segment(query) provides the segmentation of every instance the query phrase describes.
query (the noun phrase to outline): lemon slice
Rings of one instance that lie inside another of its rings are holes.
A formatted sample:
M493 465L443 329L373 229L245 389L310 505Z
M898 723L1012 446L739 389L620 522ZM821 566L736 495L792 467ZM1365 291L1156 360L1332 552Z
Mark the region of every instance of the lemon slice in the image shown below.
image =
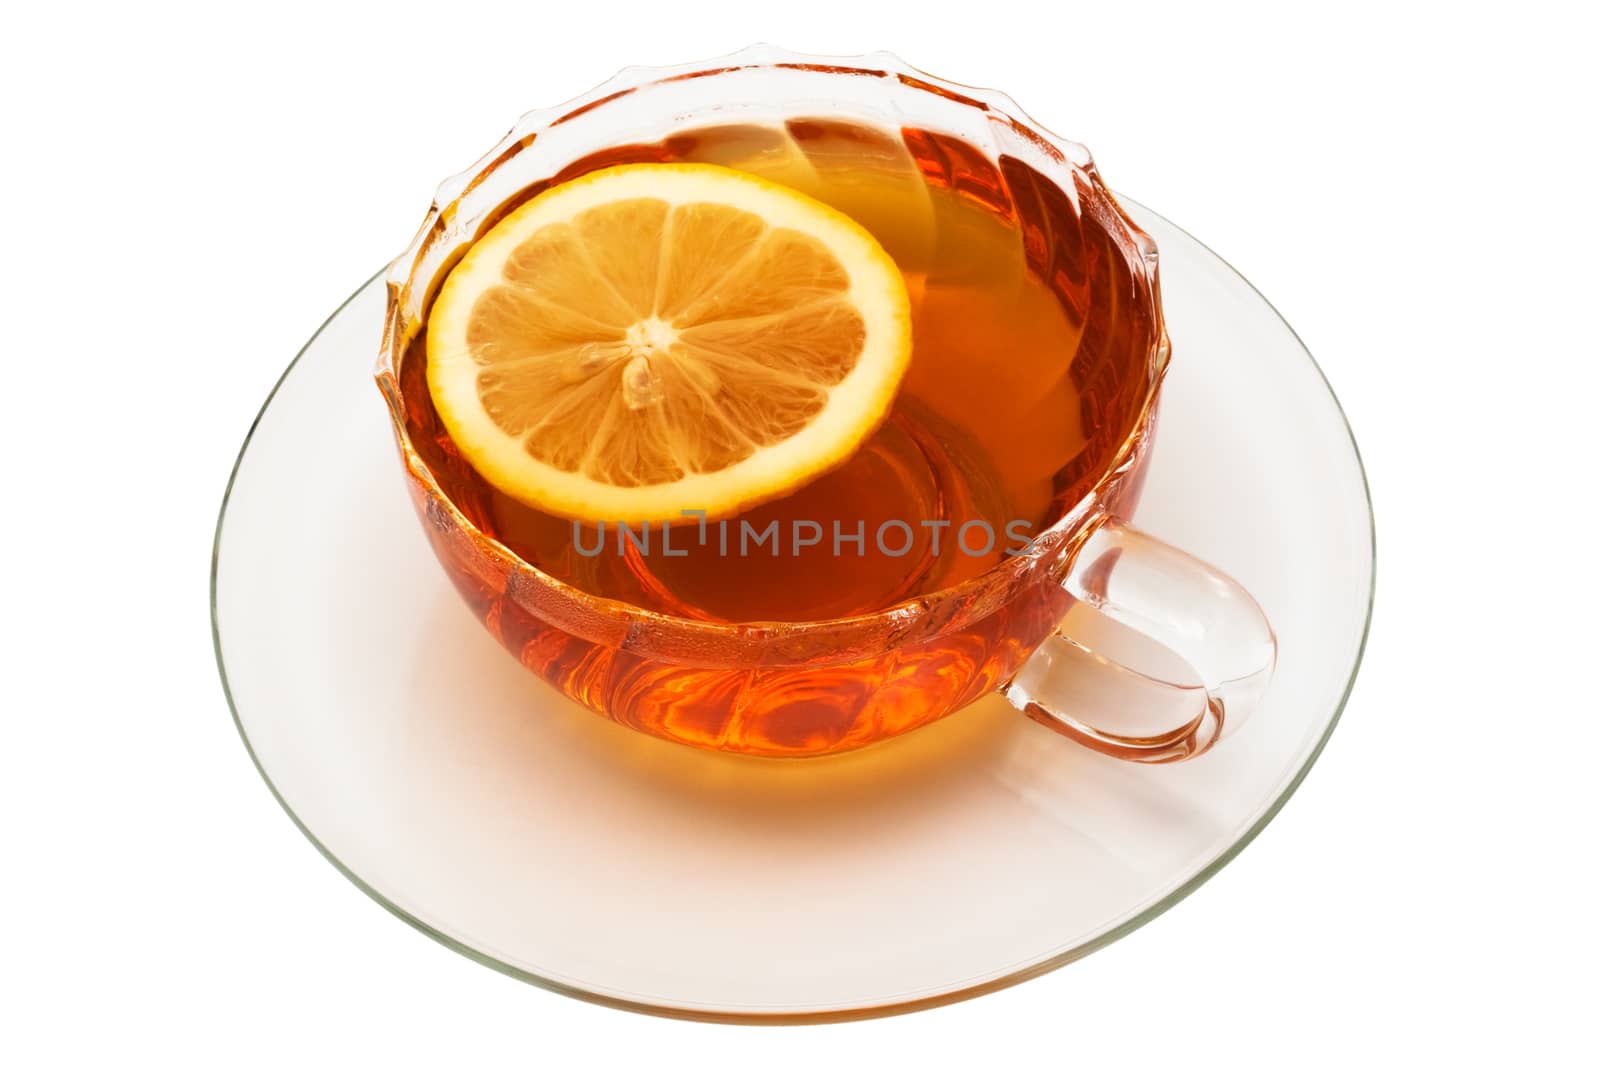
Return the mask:
M911 356L910 318L905 284L894 263L869 233L846 216L782 185L726 168L701 164L638 164L607 168L546 191L510 213L472 246L440 287L427 328L428 383L438 414L463 455L494 487L538 509L586 521L678 520L686 510L721 518L793 491L846 461L887 415Z

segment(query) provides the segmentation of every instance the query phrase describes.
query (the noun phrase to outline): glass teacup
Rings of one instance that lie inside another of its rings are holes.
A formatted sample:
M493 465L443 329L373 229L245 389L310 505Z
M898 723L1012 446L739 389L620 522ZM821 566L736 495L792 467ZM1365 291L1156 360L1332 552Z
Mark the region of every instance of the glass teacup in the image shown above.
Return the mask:
M811 57L759 46L718 60L670 68L632 68L568 105L529 114L478 164L444 183L418 236L388 272L388 321L376 377L390 407L411 494L437 557L481 622L524 665L571 698L627 727L693 746L766 756L810 756L844 751L915 729L997 690L1031 717L1099 751L1140 762L1168 762L1197 756L1238 725L1276 656L1272 632L1256 603L1231 578L1131 527L1170 349L1160 310L1156 248L1117 205L1084 149L1032 124L1006 96L934 79L884 54L860 58ZM470 488L476 476L458 455L429 403L417 339L438 284L465 248L512 207L546 187L612 164L669 159L699 130L734 123L750 129L830 124L860 142L912 144L923 176L1017 222L1030 270L1071 289L1083 303L1073 374L1096 377L1095 405L1114 395L1127 417L1101 426L1085 411L1062 412L1097 428L1054 477L1058 504L1049 525L987 569L872 611L800 622L725 622L603 596L560 580L508 548ZM1081 602L1172 652L1166 671L1137 670L1097 654L1058 629L1069 609Z

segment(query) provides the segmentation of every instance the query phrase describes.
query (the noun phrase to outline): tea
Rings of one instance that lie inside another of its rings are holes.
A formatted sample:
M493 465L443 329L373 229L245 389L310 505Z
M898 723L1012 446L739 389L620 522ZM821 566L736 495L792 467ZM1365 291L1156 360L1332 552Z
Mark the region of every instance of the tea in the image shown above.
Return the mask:
M1127 342L1149 328L1089 307L1116 298L1113 277L1121 260L1110 233L1080 219L1065 192L1015 160L993 161L957 138L918 129L894 131L830 119L797 119L778 125L723 125L682 132L657 143L625 145L582 159L520 198L602 167L628 162L709 162L759 174L843 210L875 235L903 273L912 304L913 359L889 419L846 464L784 498L711 525L690 514L671 527L583 525L530 508L492 488L460 458L432 411L425 382L425 335L417 339L401 364L402 387L420 450L448 496L476 524L533 566L584 591L676 616L732 622L813 620L863 614L958 583L1020 550L1083 494L1136 421L1145 383L1145 351Z

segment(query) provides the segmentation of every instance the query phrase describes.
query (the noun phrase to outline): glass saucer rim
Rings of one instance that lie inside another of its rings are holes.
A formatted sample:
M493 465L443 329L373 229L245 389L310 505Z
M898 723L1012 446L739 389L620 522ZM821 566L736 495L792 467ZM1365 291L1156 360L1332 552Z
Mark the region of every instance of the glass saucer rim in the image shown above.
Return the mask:
M241 718L229 680L222 644L217 597L223 531L235 483L258 427L286 381L328 327L374 283L384 281L387 265L354 289L311 334L273 384L245 434L226 483L213 536L208 588L213 651L223 694L237 732L254 767L285 814L328 863L385 910L430 939L485 967L539 988L590 1003L653 1016L707 1022L758 1025L803 1025L871 1019L911 1013L986 995L1041 976L1094 953L1151 922L1196 891L1246 849L1287 804L1317 762L1343 716L1362 665L1370 632L1376 593L1376 521L1365 463L1347 414L1321 365L1290 322L1242 272L1192 233L1137 200L1113 191L1116 200L1148 213L1194 243L1235 276L1278 319L1317 374L1343 428L1360 477L1367 518L1367 599L1360 638L1343 690L1328 723L1296 771L1263 812L1219 854L1184 881L1136 913L1078 945L1027 966L956 989L861 1007L772 1012L709 1009L650 1002L602 993L511 965L455 938L405 910L359 876L323 844L288 803L261 762Z

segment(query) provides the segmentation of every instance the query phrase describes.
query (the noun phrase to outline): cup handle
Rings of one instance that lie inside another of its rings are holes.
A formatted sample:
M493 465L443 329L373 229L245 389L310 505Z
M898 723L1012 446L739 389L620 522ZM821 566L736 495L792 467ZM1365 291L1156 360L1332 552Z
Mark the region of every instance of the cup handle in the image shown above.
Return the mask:
M1060 582L1065 590L1109 619L1157 643L1182 662L1164 669L1136 668L1101 655L1058 628L1002 689L1012 704L1038 722L1097 751L1136 762L1165 763L1194 758L1237 729L1266 687L1276 661L1276 638L1258 603L1238 583L1209 565L1113 517L1106 517L1083 545ZM1163 710L1158 722L1138 721L1152 706Z

